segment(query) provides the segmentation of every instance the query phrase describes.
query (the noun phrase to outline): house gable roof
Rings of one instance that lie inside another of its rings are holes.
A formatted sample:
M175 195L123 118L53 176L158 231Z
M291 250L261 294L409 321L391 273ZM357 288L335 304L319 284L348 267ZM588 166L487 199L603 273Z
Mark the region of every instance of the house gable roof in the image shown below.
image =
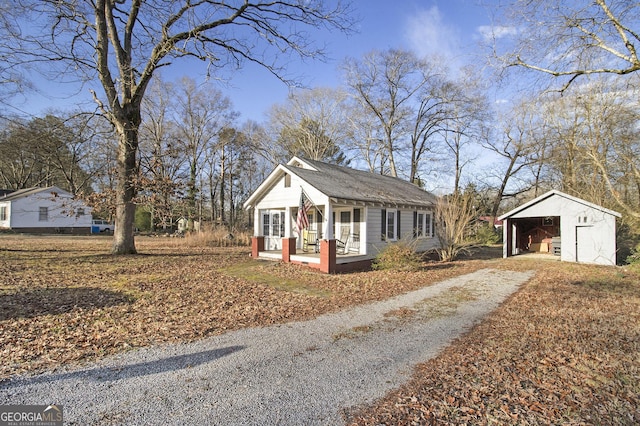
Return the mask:
M337 202L361 202L367 204L375 204L389 206L434 207L436 200L435 196L413 184L401 179L372 173L347 167L294 157L285 165L279 165L262 184L250 197L244 205L248 206L254 204L273 184L275 180L285 173L289 173L296 176L323 194Z
M0 197L0 202L8 201L12 201L42 192L47 192L45 191L53 192L67 196L71 196L71 193L55 186L45 187L47 188L36 187L28 188L15 191Z
M576 197L569 195L558 190L552 190L506 213L499 217L498 220L503 220L513 216L544 200L554 196L562 197L572 201L617 217L621 217L620 213L610 210L598 205Z

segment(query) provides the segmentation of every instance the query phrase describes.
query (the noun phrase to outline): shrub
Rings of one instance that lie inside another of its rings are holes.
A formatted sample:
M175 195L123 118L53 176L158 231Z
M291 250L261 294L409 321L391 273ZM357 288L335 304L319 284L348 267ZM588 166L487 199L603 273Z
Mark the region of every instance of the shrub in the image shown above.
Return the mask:
M377 255L372 264L372 268L375 270L405 270L414 271L420 269L422 264L421 260L421 256L416 253L415 248L415 243L408 241L402 240L388 245Z
M502 232L498 231L492 226L488 224L485 224L477 228L474 237L478 244L485 245L490 245L497 244L502 242Z
M635 247L631 249L631 254L626 258L626 262L630 265L635 269L637 268L640 272L640 243L635 246Z

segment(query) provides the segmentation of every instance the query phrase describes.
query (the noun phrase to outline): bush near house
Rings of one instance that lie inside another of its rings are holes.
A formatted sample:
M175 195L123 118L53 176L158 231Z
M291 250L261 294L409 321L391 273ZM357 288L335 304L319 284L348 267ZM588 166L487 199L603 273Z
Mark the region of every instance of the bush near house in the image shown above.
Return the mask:
M372 263L373 270L393 270L414 271L419 269L422 265L421 256L416 252L415 247L416 243L415 240L402 240L388 244L375 258Z

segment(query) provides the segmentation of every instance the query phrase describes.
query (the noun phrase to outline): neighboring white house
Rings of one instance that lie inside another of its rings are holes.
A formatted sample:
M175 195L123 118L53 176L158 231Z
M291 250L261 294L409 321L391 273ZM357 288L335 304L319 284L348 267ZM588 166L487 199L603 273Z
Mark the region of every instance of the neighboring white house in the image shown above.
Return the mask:
M253 209L254 221L254 246L251 253L255 257L271 257L295 263L301 263L330 272L349 270L347 264L370 265L372 259L388 244L403 239L413 239L419 252L437 247L433 226L436 197L415 185L397 178L379 175L346 167L295 157L285 165L279 164L244 204L245 209ZM312 205L307 212L308 227L301 231L296 222L302 192ZM322 266L322 242L334 241L337 258L332 260L325 259L330 265Z
M503 222L503 258L526 252L546 252L557 255L563 261L610 265L616 265L616 217L622 217L619 213L556 190L552 190L499 217Z
M11 192L0 197L0 229L8 229L20 232L54 232L89 233L92 223L91 208L87 206L80 200L76 200L71 193L57 187L53 186L45 188L30 188Z

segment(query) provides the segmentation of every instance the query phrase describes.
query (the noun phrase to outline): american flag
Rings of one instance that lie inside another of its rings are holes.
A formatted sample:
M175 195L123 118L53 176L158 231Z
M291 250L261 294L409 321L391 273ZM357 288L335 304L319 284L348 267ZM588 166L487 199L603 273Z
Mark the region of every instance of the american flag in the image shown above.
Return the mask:
M300 198L300 202L297 215L296 224L299 230L301 231L304 229L309 227L309 223L307 213L313 205L311 201L306 197L303 190Z

